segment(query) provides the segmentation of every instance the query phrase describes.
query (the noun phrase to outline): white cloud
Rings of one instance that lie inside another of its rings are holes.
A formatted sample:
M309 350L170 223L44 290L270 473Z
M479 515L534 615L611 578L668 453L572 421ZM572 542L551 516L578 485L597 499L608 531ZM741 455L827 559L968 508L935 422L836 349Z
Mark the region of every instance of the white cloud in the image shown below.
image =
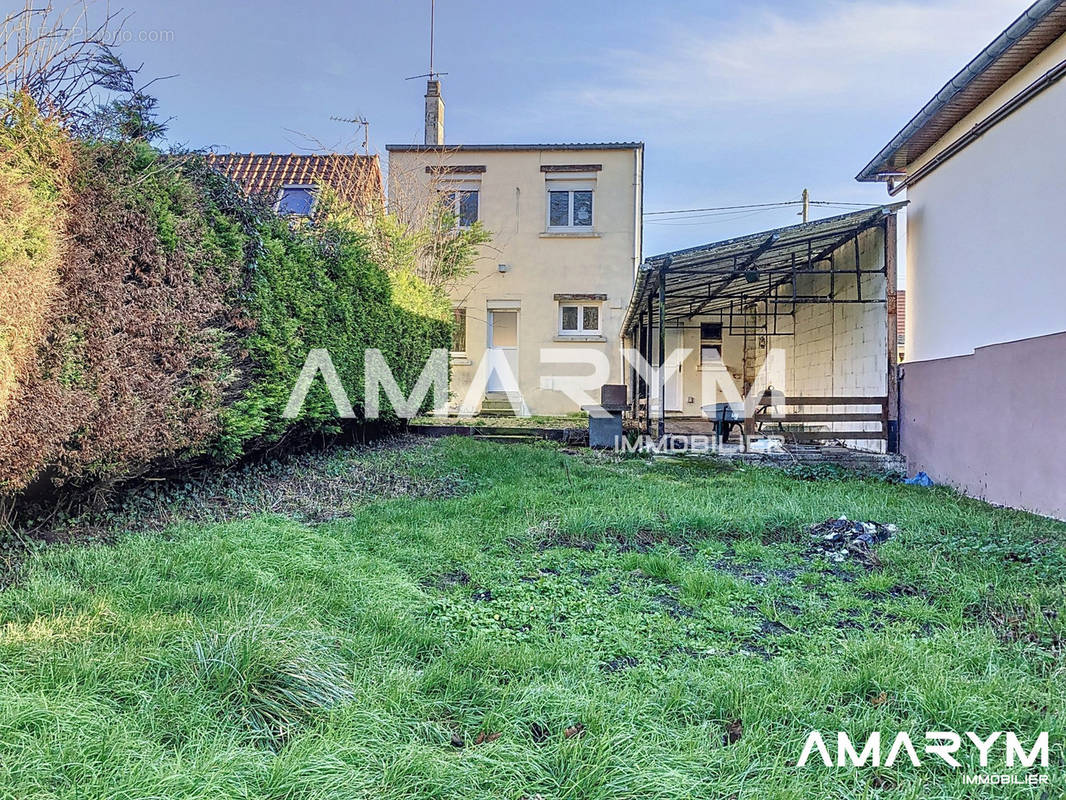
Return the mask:
M688 20L684 27L666 27L661 38L651 37L641 50L612 50L602 58L610 83L584 89L581 100L592 105L651 110L682 118L722 111L731 107L772 104L785 108L838 105L843 97L857 106L869 106L893 99L927 98L1029 5L1021 0L955 0L887 3L870 0L838 1L821 4L815 16L804 18L763 10L724 25Z

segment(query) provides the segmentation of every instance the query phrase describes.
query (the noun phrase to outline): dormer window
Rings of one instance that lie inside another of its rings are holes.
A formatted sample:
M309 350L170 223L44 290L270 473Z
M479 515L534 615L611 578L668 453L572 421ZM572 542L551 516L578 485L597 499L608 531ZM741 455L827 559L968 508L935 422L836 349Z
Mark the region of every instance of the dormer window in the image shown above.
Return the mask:
M284 185L279 191L277 200L275 204L275 209L278 214L284 216L301 216L306 217L311 216L315 204L317 187L312 184Z

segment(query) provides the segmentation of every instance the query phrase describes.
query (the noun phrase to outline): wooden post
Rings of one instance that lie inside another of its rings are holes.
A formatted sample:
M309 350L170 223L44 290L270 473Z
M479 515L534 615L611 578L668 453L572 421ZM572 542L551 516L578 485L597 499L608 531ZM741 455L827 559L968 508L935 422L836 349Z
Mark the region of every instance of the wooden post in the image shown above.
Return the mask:
M897 284L897 216L893 213L885 218L884 231L884 254L886 289L887 345L887 377L886 386L887 402L885 407L884 432L887 437L887 452L899 452L899 384L898 379Z

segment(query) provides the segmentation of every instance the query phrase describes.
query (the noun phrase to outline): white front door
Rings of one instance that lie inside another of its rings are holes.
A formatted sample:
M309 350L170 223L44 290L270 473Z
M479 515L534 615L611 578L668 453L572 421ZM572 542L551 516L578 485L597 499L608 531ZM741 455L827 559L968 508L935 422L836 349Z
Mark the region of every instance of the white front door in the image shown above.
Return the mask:
M683 364L679 364L676 371L667 378L665 385L665 410L669 412L678 412L682 410L682 401L683 387L682 376ZM672 352L684 346L683 329L667 328L665 332L665 354L668 364ZM653 327L651 361L652 366L658 367L658 329ZM652 408L657 410L659 405L658 382L652 388Z
M510 391L517 392L518 350L518 312L513 310L489 311L488 340L490 371L488 378L487 391L492 392ZM507 385L507 381L513 376L515 380L514 385Z

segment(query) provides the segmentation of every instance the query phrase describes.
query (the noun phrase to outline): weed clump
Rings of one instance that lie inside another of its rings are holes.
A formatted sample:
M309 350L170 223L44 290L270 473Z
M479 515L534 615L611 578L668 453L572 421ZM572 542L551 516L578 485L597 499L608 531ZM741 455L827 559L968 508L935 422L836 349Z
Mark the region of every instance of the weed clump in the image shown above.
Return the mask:
M294 734L338 706L352 700L354 693L345 660L320 637L308 632L295 632L274 620L257 617L231 633L211 632L192 645L194 678L199 688L212 699L220 716L242 726L257 740L272 746L281 744Z

